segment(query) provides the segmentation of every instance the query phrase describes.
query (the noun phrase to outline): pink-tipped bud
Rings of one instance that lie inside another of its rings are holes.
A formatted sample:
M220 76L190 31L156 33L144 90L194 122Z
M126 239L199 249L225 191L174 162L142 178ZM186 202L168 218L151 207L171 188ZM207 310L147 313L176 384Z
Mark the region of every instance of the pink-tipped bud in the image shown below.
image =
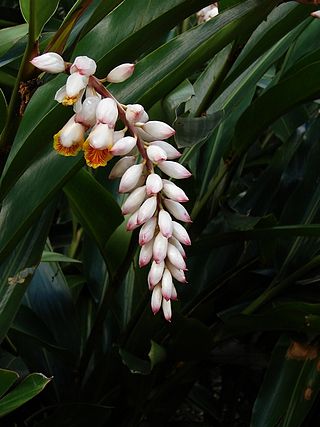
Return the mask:
M143 186L135 189L128 197L122 207L122 214L125 215L132 213L138 210L145 199L146 195L146 188L147 187Z
M128 122L135 124L133 123L141 122L143 123L149 120L148 114L145 111L143 106L139 104L129 104L128 106L127 104L126 114L126 118Z
M173 284L172 287L171 300L176 301L178 300L177 292L175 287Z
M159 232L156 237L154 241L153 248L153 258L156 263L158 263L162 262L166 258L168 245L168 239L163 236L161 232Z
M184 249L180 242L174 237L173 236L169 239L169 243L170 243L176 247L179 251L183 258L186 258L186 254Z
M173 285L172 278L172 276L169 270L166 268L164 271L161 283L162 291L162 296L167 300L169 300L171 298Z
M167 300L163 298L162 301L162 306L163 314L165 318L168 322L171 322L172 314L171 306L171 302L169 299L167 302Z
M155 145L160 147L161 148L166 152L167 158L168 159L170 160L178 158L182 155L181 154L177 149L167 142L158 140L159 141L155 141L151 142L151 145Z
M120 182L119 188L119 192L122 193L130 192L131 190L135 188L139 181L142 175L144 167L144 163L139 163L141 164L134 165L127 169L125 173L123 175Z
M154 315L160 310L162 301L162 296L161 287L159 283L158 285L153 288L151 299L151 307Z
M142 246L140 251L139 260L139 265L141 268L147 265L150 261L152 257L153 247L153 240L151 240L151 241Z
M151 196L153 197L150 197L146 200L144 202L141 206L138 213L138 218L137 220L139 224L142 224L149 220L154 214L157 207L157 197L155 196Z
M155 286L161 281L164 270L165 265L164 262L157 263L154 261L153 261L148 275L148 279L149 289L152 290L154 286Z
M156 217L151 217L148 221L144 223L140 230L139 235L139 245L143 245L149 242L154 237L156 225L157 225L157 221Z
M122 176L125 172L127 170L132 166L135 164L136 160L135 156L126 156L119 160L113 167L109 175L109 179L114 179L122 177Z
M171 217L169 213L163 209L161 209L159 213L158 220L158 222L159 228L164 237L169 238L172 236L173 230L173 222Z
M183 166L179 163L172 161L159 161L158 166L162 172L171 177L177 179L182 179L189 178L192 174Z
M110 151L113 155L119 155L121 156L127 154L135 147L136 143L136 138L129 136L127 136L115 142L115 143Z
M186 202L189 200L187 196L183 190L175 184L169 180L163 179L163 191L164 193L168 198L181 203Z
M312 17L320 19L320 10L319 10L312 12L311 15Z
M146 190L148 195L154 195L156 194L162 190L163 184L161 178L158 174L152 173L148 175L146 182Z
M184 271L180 269L179 269L172 264L171 265L170 261L166 260L166 266L170 271L173 277L178 281L182 283L187 283L187 282Z
M96 118L98 123L100 122L106 124L108 124L113 129L118 118L118 111L116 102L111 98L103 98L99 103L97 107L96 114Z
M164 199L164 203L169 212L177 219L181 221L188 222L192 222L192 221L186 209L178 202L168 199Z
M141 125L141 128L146 132L152 137L157 140L161 140L166 139L170 137L175 134L175 130L165 123L160 121L149 121Z
M89 76L94 74L97 68L96 64L94 60L86 56L79 56L77 57L76 57L73 63L70 68L70 73L72 74L76 72L80 73L82 75Z
M167 256L169 260L175 267L179 269L184 270L186 269L186 265L184 259L177 248L173 245L170 243L168 243L167 250Z
M191 240L185 228L179 223L175 221L173 221L173 236L180 242L186 245L191 245Z
M62 57L58 54L54 52L49 52L35 57L30 61L36 68L37 68L43 71L51 73L57 73L64 72L65 70L65 63Z
M126 228L128 231L132 231L138 227L139 227L139 225L137 221L138 213L138 211L135 211L130 217L127 223Z
M154 163L156 163L160 161L166 160L167 156L164 150L161 148L157 146L149 146L146 151L147 151L147 155L150 160Z
M129 63L125 63L116 67L110 71L106 78L107 81L111 83L119 83L124 81L128 79L133 74L134 70L134 64Z

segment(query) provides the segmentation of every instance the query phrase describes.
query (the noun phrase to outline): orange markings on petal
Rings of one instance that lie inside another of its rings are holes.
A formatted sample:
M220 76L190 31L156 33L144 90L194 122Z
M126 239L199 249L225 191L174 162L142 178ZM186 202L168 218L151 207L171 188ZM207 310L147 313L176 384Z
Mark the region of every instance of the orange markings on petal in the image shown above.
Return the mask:
M114 156L110 153L109 148L101 149L96 149L90 146L90 145L87 139L84 144L83 146L84 154L86 162L89 167L96 168L100 166L106 166L107 162Z
M60 132L54 135L54 141L53 146L56 151L61 155L68 156L76 156L78 153L82 148L82 144L81 142L77 143L74 144L69 147L66 147L61 144L59 136Z
M70 106L74 105L77 101L79 97L80 96L73 97L65 96L63 100L62 101L62 105L65 106Z

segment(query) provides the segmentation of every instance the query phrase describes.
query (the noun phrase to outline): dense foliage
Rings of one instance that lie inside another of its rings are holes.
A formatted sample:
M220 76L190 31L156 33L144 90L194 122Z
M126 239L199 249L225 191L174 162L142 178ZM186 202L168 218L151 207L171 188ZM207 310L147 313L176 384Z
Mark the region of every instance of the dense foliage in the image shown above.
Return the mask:
M320 20L310 16L316 5L272 0L220 0L219 14L200 24L195 13L212 2L207 0L45 0L0 1L0 166L1 170L0 189L0 406L1 426L69 426L208 426L299 427L319 424L320 357L319 348L320 308L319 278L320 270L320 177L319 112L320 84ZM170 142L183 152L179 161L193 173L191 178L180 183L190 200L186 205L194 222L187 227L193 243L187 248L188 284L176 284L179 300L173 303L172 323L152 314L147 280L148 268L139 268L138 231L128 232L120 207L126 198L118 192L118 183L107 179L115 160L111 160L106 167L88 168L82 156L62 157L53 150L53 137L73 113L53 100L56 92L65 82L67 76L44 74L31 65L30 60L43 51L59 52L67 62L86 54L97 62L97 76L102 79L118 64L135 62L135 72L127 81L106 86L124 104L142 103L152 119L169 123L177 132Z

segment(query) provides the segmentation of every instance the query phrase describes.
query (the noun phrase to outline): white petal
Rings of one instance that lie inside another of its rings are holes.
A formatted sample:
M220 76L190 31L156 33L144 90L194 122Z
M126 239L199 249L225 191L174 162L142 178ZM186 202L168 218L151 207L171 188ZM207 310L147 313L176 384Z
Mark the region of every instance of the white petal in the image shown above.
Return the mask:
M81 91L82 90L87 86L88 82L88 77L84 75L82 75L77 72L76 72L72 74L67 78L66 87L66 93L68 97L75 97L79 95Z
M165 265L166 263L166 266L170 271L173 277L178 281L182 283L187 283L187 282L184 271L180 269L179 269L172 264L171 265L170 261L166 260Z
M34 66L43 71L51 73L57 73L64 72L65 70L65 63L62 57L58 54L54 52L49 52L35 57L30 61Z
M143 186L135 189L128 197L122 207L122 214L125 215L132 213L139 209L141 205L145 199L146 195L146 188L147 187Z
M167 269L165 269L163 275L161 283L162 291L162 296L167 300L169 300L171 298L173 285L172 278L170 271Z
M172 161L159 161L158 166L162 172L171 177L177 179L183 179L188 178L192 175L191 174L184 166L179 163Z
M153 313L154 314L155 314L159 311L161 307L162 297L161 288L160 284L153 288L151 299L151 305Z
M170 243L168 243L167 252L167 256L169 261L178 269L184 270L186 269L186 265L184 260L178 249L173 245Z
M172 285L171 300L176 301L178 298L176 289L174 285Z
M154 195L161 191L163 185L162 182L161 178L158 174L152 173L148 175L146 182L146 190L148 195Z
M171 301L169 300L168 302L167 300L163 298L162 301L162 308L164 316L167 321L171 322L172 314L171 305Z
M76 57L70 69L71 74L77 72L83 75L88 76L93 75L95 72L97 67L95 61L92 59L86 56L79 56L77 57Z
M191 245L191 240L185 228L179 223L175 221L173 221L173 235L177 240L186 245Z
M157 220L156 217L153 217L143 224L139 233L139 245L143 245L149 242L154 237L155 229L157 224Z
M160 121L148 121L141 126L142 129L154 138L159 140L166 139L170 137L175 134L175 130L165 123Z
M128 168L135 164L136 160L136 156L126 156L119 160L113 167L109 175L109 179L113 179L120 178Z
M154 261L153 261L148 275L148 279L149 289L151 290L155 286L161 281L164 270L165 265L164 262L157 263Z
M129 63L125 63L116 67L110 71L106 78L108 82L114 83L118 83L122 82L126 80L133 74L134 70L134 64Z
M183 258L186 258L186 254L184 249L180 242L173 236L169 239L169 243L170 243L176 247L179 251Z
M164 150L161 148L157 146L149 146L146 151L147 153L148 158L153 162L156 163L160 161L164 160L168 157L167 156Z
M170 213L177 219L186 222L192 222L192 221L186 209L179 203L175 201L169 199L165 199L163 200L164 204Z
M66 85L63 86L59 89L58 90L55 95L54 99L58 102L61 103L67 95L66 89Z
M181 154L177 149L167 142L165 141L157 140L152 142L151 141L151 145L155 145L160 147L161 148L166 152L167 158L168 159L172 160L173 159L179 158L181 155Z
M113 146L110 152L114 155L119 155L121 156L127 154L136 146L136 142L137 142L136 138L129 136L127 136L117 141Z
M116 122L118 118L118 110L116 102L111 98L103 98L99 103L97 107L96 114L97 121L103 123L107 124L111 127L114 127Z
M84 126L80 124L75 122L75 116L72 116L66 124L61 130L59 134L59 141L63 147L70 147L74 144L83 142L84 138L85 129Z
M88 137L88 139L90 146L96 149L100 150L113 147L112 146L113 140L113 129L110 129L108 125L101 123L99 123L90 133Z
M145 111L143 106L139 104L129 104L127 105L126 114L126 119L131 123L141 122L145 122L149 119L148 115Z
M167 252L168 242L167 238L164 237L161 232L159 232L156 237L154 241L153 250L153 258L156 263L158 263L162 262L166 258Z
M93 97L87 97L81 105L81 109L77 112L76 117L77 122L81 123L88 127L93 127L96 122L96 112L97 106L99 102L99 98L95 96Z
M168 212L162 209L159 211L158 222L159 228L164 237L169 238L172 236L173 230L172 218Z
M156 196L152 196L147 199L141 206L138 213L138 217L137 222L140 224L142 224L150 219L154 214L157 207L157 198Z
M186 202L189 200L187 196L183 190L175 184L169 180L163 179L163 191L165 195L169 198L173 200L181 203Z
M153 244L153 240L151 240L151 241L142 246L140 250L139 261L139 265L141 268L148 264L150 261L152 257Z
M119 192L121 193L125 193L130 191L135 188L139 181L143 172L144 166L143 162L140 164L134 165L128 168L124 174L123 175L120 182L119 188Z

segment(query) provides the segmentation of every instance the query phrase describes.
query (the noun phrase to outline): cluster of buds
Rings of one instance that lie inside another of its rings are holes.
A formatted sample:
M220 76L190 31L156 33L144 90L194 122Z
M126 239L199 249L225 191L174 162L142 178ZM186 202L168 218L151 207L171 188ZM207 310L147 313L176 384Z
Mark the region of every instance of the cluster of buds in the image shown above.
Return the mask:
M197 16L198 24L200 24L204 22L206 22L213 18L219 14L218 5L218 3L216 2L204 8L197 12Z
M152 311L155 315L161 308L166 319L170 322L172 314L171 300L177 300L177 293L173 279L186 284L185 272L186 268L184 245L190 245L191 241L186 230L180 222L191 222L190 216L182 203L187 202L188 198L183 190L169 179L182 179L190 177L191 173L183 166L175 160L181 156L180 152L165 140L174 135L174 129L164 122L150 120L143 106L139 104L124 105L117 101L103 83L108 82L116 83L124 81L131 76L135 65L126 63L114 68L105 79L100 80L94 76L96 64L92 59L85 56L76 57L72 64L64 62L63 58L55 53L47 53L34 58L31 63L42 71L53 73L66 72L70 74L64 86L57 91L55 99L63 105L73 106L74 114L60 131L54 137L54 148L60 155L75 156L82 149L87 165L94 168L105 166L112 157L121 156L110 172L109 179L120 178L119 192L129 194L121 208L123 215L129 215L126 228L130 231L140 227L139 238L140 249L139 266L143 267L151 263L148 279L149 288L152 293L151 302ZM118 123L122 122L123 128L116 131Z

